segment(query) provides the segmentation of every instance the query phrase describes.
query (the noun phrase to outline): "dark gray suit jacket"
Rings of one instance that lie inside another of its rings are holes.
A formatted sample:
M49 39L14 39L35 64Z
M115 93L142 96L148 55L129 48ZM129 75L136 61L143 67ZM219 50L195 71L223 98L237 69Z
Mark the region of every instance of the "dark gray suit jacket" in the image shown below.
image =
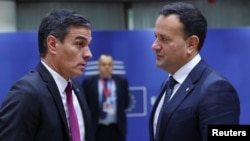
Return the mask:
M46 68L40 62L35 71L31 71L31 72L20 79L12 86L10 90L2 104L0 112L0 140L3 141L70 141L70 135L64 108L59 91L56 84L54 80ZM83 95L83 91L80 84L76 80L72 80L73 89L76 94L80 104L82 111L84 119L86 136L86 141L94 141L94 136L92 131L92 127L90 123L90 113L85 99Z
M230 84L228 80L207 65L204 60L201 60L190 73L184 81L176 92L174 96L169 103L166 110L163 114L164 118L160 126L160 130L159 135L156 140L154 139L153 134L153 118L158 104L163 93L163 89L161 93L153 107L150 117L149 123L149 127L150 141L203 141L207 141L207 125L212 124L239 124L240 110L240 105L238 96L236 91L234 87Z

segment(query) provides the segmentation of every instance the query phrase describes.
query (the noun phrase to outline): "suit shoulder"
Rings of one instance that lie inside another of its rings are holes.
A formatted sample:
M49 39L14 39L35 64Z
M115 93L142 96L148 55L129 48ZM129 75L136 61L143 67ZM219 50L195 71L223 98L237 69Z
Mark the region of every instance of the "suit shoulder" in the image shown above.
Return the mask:
M23 84L28 85L26 84L33 85L37 85L38 82L39 84L42 80L41 77L37 71L30 71L30 72L24 75L18 79L16 80L14 84Z
M113 75L113 78L118 81L123 82L128 84L128 80L125 76L117 75Z
M91 75L89 76L85 76L82 81L82 83L95 81L95 80L99 78L99 76L97 75Z
M86 76L82 79L84 80L88 80L95 79L99 77L98 75L90 75Z
M122 79L128 79L124 76L120 75L112 75L113 78Z

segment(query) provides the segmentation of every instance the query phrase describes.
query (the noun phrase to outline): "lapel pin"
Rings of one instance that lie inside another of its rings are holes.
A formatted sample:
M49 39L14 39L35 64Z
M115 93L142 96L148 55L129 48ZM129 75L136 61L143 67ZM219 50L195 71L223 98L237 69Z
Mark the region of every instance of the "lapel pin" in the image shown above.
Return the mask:
M187 89L186 87L186 92L190 91L189 90L189 86Z

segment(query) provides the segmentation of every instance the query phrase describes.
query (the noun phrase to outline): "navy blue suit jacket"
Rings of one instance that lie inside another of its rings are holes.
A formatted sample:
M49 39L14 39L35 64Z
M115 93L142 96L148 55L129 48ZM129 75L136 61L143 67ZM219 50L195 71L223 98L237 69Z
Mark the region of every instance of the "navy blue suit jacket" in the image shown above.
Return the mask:
M128 106L129 102L129 91L128 82L126 78L116 75L112 75L112 79L114 80L116 85L117 103L117 119L118 129L121 134L125 136L127 132L127 123L126 110ZM96 131L98 125L100 109L99 96L98 87L99 75L93 75L95 76L87 77L83 80L82 85L86 95L87 102L89 105L93 121L94 129Z
M160 130L159 135L157 140L154 139L153 132L153 119L155 112L157 106L163 93L163 89L161 92L153 107L150 117L149 124L150 141L207 141L207 126L210 124L239 124L240 108L239 98L235 89L223 76L211 68L206 64L204 60L201 60L190 73L184 81L176 92L173 98L172 98L163 114L164 118L160 126Z
M31 72L20 79L12 86L10 90L2 104L0 112L0 140L3 141L70 141L70 135L65 112L61 97L59 91L55 82L51 75L45 67L40 62L35 71L31 71ZM90 113L85 99L83 95L83 91L81 87L80 83L72 79L73 90L76 94L80 104L82 111L84 119L86 136L86 141L94 141L94 136L92 131L92 127L90 123Z

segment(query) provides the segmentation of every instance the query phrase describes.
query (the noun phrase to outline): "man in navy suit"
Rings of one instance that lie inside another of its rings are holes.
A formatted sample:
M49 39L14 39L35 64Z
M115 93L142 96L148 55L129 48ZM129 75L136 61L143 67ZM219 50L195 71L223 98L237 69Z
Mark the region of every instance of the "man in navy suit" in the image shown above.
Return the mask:
M119 76L112 73L113 69L113 61L112 56L104 54L100 56L98 65L99 69L99 74L93 76L87 77L83 80L82 85L86 95L87 102L90 108L92 118L95 132L95 136L97 141L126 141L127 125L126 108L128 107L129 101L129 93L128 80L124 77Z
M239 124L240 106L238 95L235 89L227 79L208 65L199 53L202 48L206 36L207 28L207 23L205 18L197 8L189 4L181 2L166 4L161 10L159 15L155 23L154 33L155 35L155 40L152 47L156 54L156 65L165 71L176 80L173 90L169 99L165 100L165 84L163 84L160 94L155 103L151 112L149 124L150 141L207 141L208 129L208 125L215 124Z
M35 70L30 72L18 80L16 82L11 88L2 104L0 112L0 140L3 141L95 141L92 129L90 113L80 83L75 80L74 77L81 76L82 74L88 59L92 57L89 45L92 39L91 32L91 24L85 17L73 11L65 9L58 9L47 14L43 19L40 25L38 33L38 37L40 60ZM75 120L75 124L78 129L73 133L70 120L72 116L69 113L69 107L67 101L68 97L65 90L66 86L68 83L74 88L68 91L72 93L74 107L73 108L76 114L73 116L78 120ZM74 133L78 135L76 140L71 139Z

